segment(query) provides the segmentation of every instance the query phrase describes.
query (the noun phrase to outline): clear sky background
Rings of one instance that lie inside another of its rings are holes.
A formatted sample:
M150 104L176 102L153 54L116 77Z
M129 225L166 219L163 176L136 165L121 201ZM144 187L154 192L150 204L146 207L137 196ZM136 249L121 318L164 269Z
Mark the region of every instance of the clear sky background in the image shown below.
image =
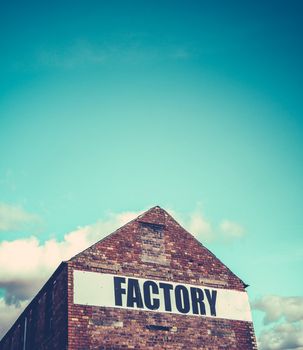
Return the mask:
M0 323L2 335L33 295L62 259L66 259L149 207L159 205L166 209L250 286L248 290L253 310L254 323L261 350L303 350L303 240L302 189L303 167L303 86L303 3L299 0L279 1L164 1L5 1L0 2Z

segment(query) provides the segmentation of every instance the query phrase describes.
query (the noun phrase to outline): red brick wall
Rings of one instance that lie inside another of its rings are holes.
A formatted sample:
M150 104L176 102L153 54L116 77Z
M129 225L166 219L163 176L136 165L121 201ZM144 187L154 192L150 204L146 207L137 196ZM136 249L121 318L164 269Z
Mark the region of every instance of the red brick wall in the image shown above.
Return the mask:
M251 322L238 321L162 313L78 305L73 304L73 269L170 281L228 289L244 291L244 283L211 253L188 233L172 218L157 206L141 217L123 227L111 235L75 257L68 262L68 319L69 350L110 349L202 349L214 350L225 349L250 350L257 349L254 334L253 326Z

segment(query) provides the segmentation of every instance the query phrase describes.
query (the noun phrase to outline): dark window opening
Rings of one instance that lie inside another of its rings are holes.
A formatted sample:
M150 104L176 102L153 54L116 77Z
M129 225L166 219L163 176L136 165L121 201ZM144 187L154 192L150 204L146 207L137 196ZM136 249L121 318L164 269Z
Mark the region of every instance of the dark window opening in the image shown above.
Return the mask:
M142 222L140 223L143 228L145 228L153 230L153 231L159 233L162 237L162 232L164 228L164 225L158 224L148 223Z
M147 325L146 328L150 330L163 331L170 331L172 327L159 325Z

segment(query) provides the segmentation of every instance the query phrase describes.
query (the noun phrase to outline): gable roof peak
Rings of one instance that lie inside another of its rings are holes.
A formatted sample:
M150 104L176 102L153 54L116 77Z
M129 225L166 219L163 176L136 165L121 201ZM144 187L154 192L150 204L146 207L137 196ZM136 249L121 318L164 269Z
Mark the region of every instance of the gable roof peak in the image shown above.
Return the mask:
M166 223L166 219L169 214L163 209L159 206L154 206L142 214L136 219L137 221L151 224L162 225L164 226Z

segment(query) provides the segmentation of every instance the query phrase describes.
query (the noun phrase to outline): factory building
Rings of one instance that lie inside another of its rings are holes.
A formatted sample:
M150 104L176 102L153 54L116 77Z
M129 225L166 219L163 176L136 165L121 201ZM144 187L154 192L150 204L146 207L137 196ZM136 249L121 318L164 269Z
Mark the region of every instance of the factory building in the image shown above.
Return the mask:
M166 211L159 207L154 207L82 252L60 265L40 291L33 299L0 342L0 350L79 350L158 349L253 350L257 349L249 304L244 282L238 277L213 254L175 221Z

